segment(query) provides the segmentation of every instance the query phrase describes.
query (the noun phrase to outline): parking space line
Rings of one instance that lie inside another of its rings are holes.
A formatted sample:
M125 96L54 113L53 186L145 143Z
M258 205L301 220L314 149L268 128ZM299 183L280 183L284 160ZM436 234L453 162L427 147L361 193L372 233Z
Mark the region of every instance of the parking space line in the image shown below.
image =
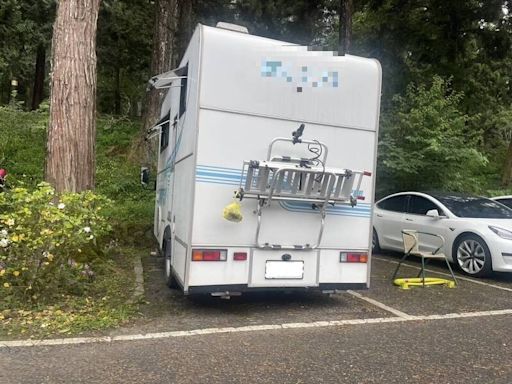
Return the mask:
M402 317L391 317L360 319L342 320L319 321L307 323L290 323L236 327L214 328L199 329L187 331L176 331L142 334L136 334L115 336L71 338L38 340L22 340L0 341L0 350L5 348L71 345L98 343L110 343L118 341L126 341L149 340L185 337L203 335L253 332L258 331L279 330L313 328L318 328L338 326L359 325L375 324L399 322L424 321L431 321L455 319L508 315L512 315L512 309L505 309L501 310L495 310L475 312L452 313L440 315L426 315Z
M353 296L357 298L365 301L377 307L395 315L401 318L408 319L412 318L413 316L398 310L378 301L368 297L364 296L357 292L355 292L351 290L347 290L346 292Z
M493 284L488 283L470 278L457 274L456 276L457 280L461 280L471 282L477 284L494 288L510 292L512 292L512 288L505 287ZM376 256L373 256L372 259L374 259L394 264L398 264L398 261L388 259ZM425 271L434 273L445 276L452 277L449 273L442 272L426 268L425 267ZM419 270L422 268L406 263L402 263L402 265Z

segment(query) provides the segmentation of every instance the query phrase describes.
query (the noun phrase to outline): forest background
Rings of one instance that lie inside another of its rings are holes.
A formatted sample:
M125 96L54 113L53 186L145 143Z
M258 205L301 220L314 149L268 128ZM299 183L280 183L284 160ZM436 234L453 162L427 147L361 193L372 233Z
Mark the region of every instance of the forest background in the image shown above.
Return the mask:
M152 74L152 58L158 48L155 39L164 13L169 12L171 20L167 25L171 30L171 65L178 61L196 23L214 25L220 20L247 26L251 33L310 46L316 49L338 50L345 20L350 28L346 50L351 54L377 58L383 67L383 84L378 179L378 195L405 189L434 189L487 193L508 188L512 180L512 28L508 1L376 0L335 1L329 0L271 0L267 1L245 0L104 0L100 3L97 37L98 74L97 113L138 121L145 116L146 104L146 82ZM37 110L48 96L52 29L56 8L55 1L0 0L0 105L14 105L23 110ZM0 154L0 166L9 167L9 158Z

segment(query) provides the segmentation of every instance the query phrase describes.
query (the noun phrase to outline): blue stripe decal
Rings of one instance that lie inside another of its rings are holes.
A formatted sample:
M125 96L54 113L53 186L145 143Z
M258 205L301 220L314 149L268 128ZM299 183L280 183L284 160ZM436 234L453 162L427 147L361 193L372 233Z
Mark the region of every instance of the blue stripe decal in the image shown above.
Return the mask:
M242 170L238 169L198 165L196 168L196 181L201 182L239 186L240 184L240 180L245 183L245 178L242 174Z
M206 166L198 165L197 168L199 170L208 170L219 171L225 173L232 173L237 174L239 175L241 173L241 169L237 169L221 167Z
M326 209L326 213L330 215L361 217L369 218L371 215L371 204L365 203L361 203L354 207L346 206L347 205L328 206ZM285 209L289 211L301 213L316 213L316 211L312 209L311 203L294 202L284 201L279 201L280 205Z
M213 166L197 165L196 170L196 182L233 186L239 186L242 179L242 186L245 182L245 174L242 174L242 170L238 168L230 168ZM343 205L329 206L325 209L327 214L332 215L369 218L371 215L372 204L366 203L359 203L354 207ZM310 203L300 202L280 201L279 203L282 208L291 212L316 214L317 212L313 210ZM355 196L361 196L364 191L353 191Z
M237 174L228 174L216 172L209 172L198 170L197 169L196 174L197 176L202 177L222 178L223 179L231 179L235 181L240 182L240 174L236 175Z

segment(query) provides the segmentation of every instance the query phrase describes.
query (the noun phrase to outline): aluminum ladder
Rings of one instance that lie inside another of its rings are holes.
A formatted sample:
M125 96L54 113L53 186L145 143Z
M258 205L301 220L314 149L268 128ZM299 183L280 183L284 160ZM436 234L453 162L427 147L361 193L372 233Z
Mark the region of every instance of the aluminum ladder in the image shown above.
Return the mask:
M319 248L323 234L325 225L326 208L329 204L333 206L337 204L349 205L353 207L357 204L358 197L354 193L359 191L364 176L371 176L370 172L338 168L325 167L328 151L327 145L316 140L302 140L295 137L291 139L281 137L273 139L269 147L266 160L260 161L252 160L243 162L242 175L239 189L236 193L236 197L242 199L246 198L258 200L257 211L257 225L255 243L258 248L285 249L314 249ZM313 209L317 209L321 218L316 244L288 245L261 243L259 238L261 228L263 208L270 206L273 200L311 203ZM290 142L294 145L300 143L322 149L315 152L317 156L310 158L296 158L288 156L273 156L274 145L279 142Z

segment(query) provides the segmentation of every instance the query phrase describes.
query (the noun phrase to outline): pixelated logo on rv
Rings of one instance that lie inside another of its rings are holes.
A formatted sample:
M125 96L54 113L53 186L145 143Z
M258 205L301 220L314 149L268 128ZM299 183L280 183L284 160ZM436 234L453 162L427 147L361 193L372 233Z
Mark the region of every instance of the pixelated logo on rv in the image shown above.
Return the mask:
M332 87L337 88L339 85L339 75L337 71L322 71L319 73L315 73L307 66L302 66L299 68L292 68L281 61L276 60L264 59L261 68L261 76L264 77L276 78L288 83L292 86L297 88L297 92L302 92L303 88L309 87L313 88L326 87Z

